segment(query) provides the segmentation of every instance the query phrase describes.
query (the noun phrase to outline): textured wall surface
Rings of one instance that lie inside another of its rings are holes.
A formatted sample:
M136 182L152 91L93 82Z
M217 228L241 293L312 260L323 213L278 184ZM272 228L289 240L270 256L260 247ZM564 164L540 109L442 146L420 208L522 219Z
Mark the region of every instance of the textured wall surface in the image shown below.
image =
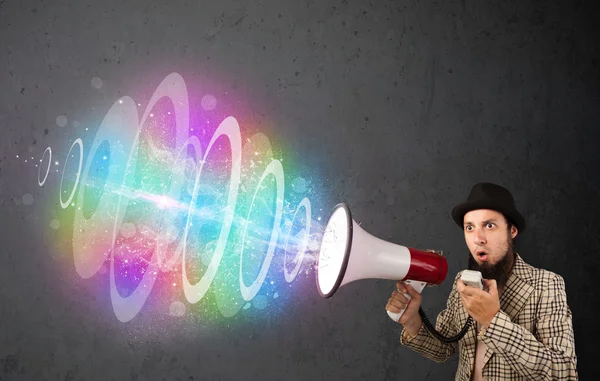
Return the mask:
M179 1L0 1L0 380L452 380L458 359L438 365L399 345L400 326L391 322L383 311L394 282L370 279L345 285L333 299L319 297L312 278L298 279L284 312L271 315L251 308L215 325L201 323L203 318L160 320L144 310L133 320L122 324L113 313L105 275L82 280L74 270L70 237L50 225L60 207L58 195L59 175L53 168L44 187L37 186L38 169L24 159L37 158L50 146L58 159L65 157L74 139L96 129L110 106L125 94L145 105L161 79L175 71L190 83L208 81L252 104L243 114L252 121L252 132L263 132L305 171L315 170L322 181L316 199L324 217L337 201L347 201L364 229L383 239L415 247L442 249L448 258L450 279L468 264L464 237L451 220L450 209L465 198L475 181L493 181L510 188L530 227L517 241L517 251L531 264L562 274L572 310L581 379L594 379L599 373L593 363L598 327L591 307L597 300L600 242L596 217L600 211L598 170L600 111L599 47L593 2L453 1ZM438 287L425 289L423 305L431 317L443 308L451 284L448 280Z

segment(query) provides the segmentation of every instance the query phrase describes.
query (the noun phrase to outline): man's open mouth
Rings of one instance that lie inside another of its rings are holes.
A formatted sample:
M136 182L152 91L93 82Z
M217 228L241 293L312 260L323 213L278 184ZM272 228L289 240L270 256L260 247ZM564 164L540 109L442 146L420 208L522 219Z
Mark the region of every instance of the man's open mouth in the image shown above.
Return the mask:
M488 258L488 254L484 251L478 251L477 254L477 258L481 261L486 261Z

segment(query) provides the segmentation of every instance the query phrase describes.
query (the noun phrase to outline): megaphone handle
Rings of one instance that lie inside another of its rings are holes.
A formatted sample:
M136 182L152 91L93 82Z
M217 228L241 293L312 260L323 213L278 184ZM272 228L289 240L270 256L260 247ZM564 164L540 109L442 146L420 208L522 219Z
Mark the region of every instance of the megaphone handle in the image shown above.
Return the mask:
M426 285L426 282L414 281L410 280L406 280L405 283L408 283L420 294ZM404 313L405 309L404 309L397 313L386 311L389 316L393 321L398 322L403 313ZM410 294L402 294L410 300L411 298Z

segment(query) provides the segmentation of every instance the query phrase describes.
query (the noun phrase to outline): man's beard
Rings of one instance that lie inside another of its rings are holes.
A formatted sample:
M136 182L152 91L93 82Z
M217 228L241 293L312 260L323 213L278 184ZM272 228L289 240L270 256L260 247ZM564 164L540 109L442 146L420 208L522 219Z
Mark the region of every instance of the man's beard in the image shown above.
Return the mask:
M480 271L484 279L495 279L499 289L503 288L511 274L515 260L514 243L513 239L509 235L508 240L508 248L503 257L499 262L493 265L483 264L481 265L477 263L472 254L469 254L468 270Z

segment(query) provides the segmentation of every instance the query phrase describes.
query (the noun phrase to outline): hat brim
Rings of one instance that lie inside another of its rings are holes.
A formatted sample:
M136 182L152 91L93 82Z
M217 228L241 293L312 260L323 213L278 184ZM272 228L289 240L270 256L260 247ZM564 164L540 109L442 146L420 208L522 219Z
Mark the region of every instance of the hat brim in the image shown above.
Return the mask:
M502 213L510 220L511 220L520 232L524 231L526 227L526 223L524 217L515 209L502 206L492 200L474 200L462 203L454 207L451 213L452 217L458 226L463 230L464 222L464 215L472 210L483 209L488 209L495 210Z

